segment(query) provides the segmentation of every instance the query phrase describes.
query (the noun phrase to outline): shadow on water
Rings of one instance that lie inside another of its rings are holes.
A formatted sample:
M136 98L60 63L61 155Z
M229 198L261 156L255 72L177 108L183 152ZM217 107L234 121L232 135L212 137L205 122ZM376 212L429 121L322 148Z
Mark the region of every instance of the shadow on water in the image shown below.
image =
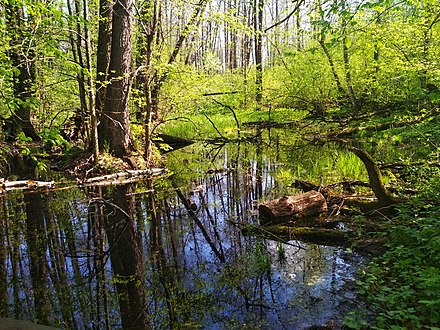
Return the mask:
M169 178L155 179L128 185L65 190L43 193L14 191L1 195L0 232L5 244L0 246L1 315L71 329L140 329L189 328L224 329L304 329L313 325L327 325L340 328L344 315L361 307L354 288L354 275L365 260L361 255L345 252L342 248L321 246L292 241L285 243L242 235L234 223L258 223L257 201L295 192L286 183L286 172L300 177L308 165L320 163L317 159L344 157L342 152L329 147L302 147L278 137L267 147L264 142L251 144L216 146L194 145L168 154L167 167L175 173ZM321 173L321 180L336 168L327 160L327 173Z

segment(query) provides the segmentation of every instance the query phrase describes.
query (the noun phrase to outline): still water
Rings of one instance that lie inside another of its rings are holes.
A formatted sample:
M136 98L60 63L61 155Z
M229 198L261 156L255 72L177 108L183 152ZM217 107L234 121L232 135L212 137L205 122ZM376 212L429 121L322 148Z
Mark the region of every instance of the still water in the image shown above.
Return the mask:
M106 187L73 188L43 192L8 192L1 195L0 234L4 242L0 247L0 307L1 315L69 329L164 329L172 328L199 329L303 329L315 325L326 325L338 329L348 311L365 310L356 294L354 283L356 272L366 260L362 255L346 252L343 248L314 245L292 240L287 243L242 235L236 224L258 223L257 202L296 192L290 186L292 178L310 178L311 173L319 172L318 182L334 176L339 159L347 160L347 154L332 147L300 147L277 139L269 144L263 142L217 146L195 145L169 153L165 164L171 175L131 184Z

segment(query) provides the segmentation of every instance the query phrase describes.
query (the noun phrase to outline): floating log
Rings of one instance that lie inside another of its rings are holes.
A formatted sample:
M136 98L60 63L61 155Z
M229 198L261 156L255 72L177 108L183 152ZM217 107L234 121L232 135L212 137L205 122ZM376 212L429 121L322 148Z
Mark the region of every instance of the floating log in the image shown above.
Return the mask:
M12 181L4 180L0 180L0 189L7 191L14 190L34 190L42 188L51 188L55 185L54 181L47 182L43 181L26 180Z
M285 196L281 198L259 204L259 213L262 224L268 224L266 223L276 224L285 222L289 219L298 219L318 215L327 211L327 204L323 195L319 192L312 190L300 195L290 196Z
M121 172L102 176L94 177L85 180L84 183L89 185L91 184L103 182L109 182L109 184L114 183L115 181L128 179L129 178L137 178L147 176L153 176L162 174L166 170L161 168L151 168L153 169L137 170L128 170L124 172Z
M128 171L91 178L86 180L79 185L66 186L60 187L59 183L57 184L53 181L48 182L42 181L28 180L10 181L0 178L0 192L4 191L19 190L35 190L43 188L50 189L57 187L57 189L66 189L84 186L107 186L119 184L124 184L134 182L143 177L157 176L167 171L166 169L156 168L151 169L139 170L126 170Z

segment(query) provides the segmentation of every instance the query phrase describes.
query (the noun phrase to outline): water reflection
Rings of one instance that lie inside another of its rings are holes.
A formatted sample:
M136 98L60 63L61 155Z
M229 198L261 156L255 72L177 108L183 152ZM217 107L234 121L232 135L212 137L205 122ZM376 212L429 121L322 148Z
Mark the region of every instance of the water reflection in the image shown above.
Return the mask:
M299 329L331 321L340 325L344 314L358 305L352 286L353 273L363 258L357 255L346 255L342 249L305 244L292 241L288 244L257 238L242 236L235 223L258 221L254 211L259 198L274 197L290 189L274 178L284 158L279 148L272 154L263 152L262 146L240 145L211 150L194 146L170 155L168 166L176 173L170 178L108 188L73 189L48 193L32 193L14 192L1 196L1 234L5 243L0 250L0 270L2 294L0 309L2 315L73 329L144 329L189 328L230 329L236 328Z

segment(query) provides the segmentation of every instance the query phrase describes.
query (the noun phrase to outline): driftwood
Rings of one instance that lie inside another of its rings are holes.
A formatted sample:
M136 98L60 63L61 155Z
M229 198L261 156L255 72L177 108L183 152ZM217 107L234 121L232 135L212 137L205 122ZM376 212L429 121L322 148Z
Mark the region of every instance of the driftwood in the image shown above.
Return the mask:
M54 180L49 182L41 181L27 180L11 181L5 180L1 180L0 183L0 190L8 191L13 190L34 190L42 188L52 188L55 184Z
M281 198L259 204L259 213L261 222L274 224L286 222L286 219L298 219L313 216L327 211L327 204L323 195L319 192L313 190L303 194L294 196L285 196Z
M49 189L67 189L84 186L107 186L119 184L124 184L134 182L144 177L148 177L160 175L166 171L165 169L153 168L154 169L138 170L128 170L124 172L95 177L85 180L78 185L73 185L67 186L64 184L60 187L56 187L57 183L53 181L48 182L42 181L28 180L10 181L0 178L0 192L4 191L19 190L36 190L44 188Z
M103 183L108 182L109 186L116 181L123 180L130 178L136 178L152 176L158 175L162 174L165 170L160 168L151 168L153 169L137 170L128 170L124 172L121 172L102 176L94 177L84 180L84 184L88 185L98 183Z

